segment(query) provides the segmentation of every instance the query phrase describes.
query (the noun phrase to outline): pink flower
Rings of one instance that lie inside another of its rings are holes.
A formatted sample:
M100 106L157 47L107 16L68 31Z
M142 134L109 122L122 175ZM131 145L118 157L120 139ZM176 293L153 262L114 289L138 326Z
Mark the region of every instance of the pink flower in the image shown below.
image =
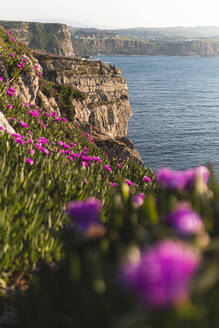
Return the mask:
M120 185L118 183L114 182L109 182L112 188L113 187L118 187Z
M125 181L127 185L129 185L131 187L135 184L128 179L125 180Z
M136 207L140 207L144 202L144 197L146 196L142 193L140 193L140 194L134 197L134 202L136 206Z
M20 125L25 128L28 128L28 123L27 125L24 121L20 121Z
M145 182L151 183L152 181L149 177L145 176L143 178L144 183Z
M14 93L16 90L14 88L10 87L9 89L8 87L8 90Z
M59 141L58 144L62 146L62 147L66 149L70 149L71 147L67 144L61 141Z
M83 161L82 160L81 165L84 167L88 167L89 165L87 162Z
M32 166L34 162L34 160L30 158L26 158L26 163Z
M128 288L135 292L144 305L145 304L151 307L162 308L177 305L182 302L188 297L190 284L199 266L200 259L193 249L188 246L188 245L178 241L169 240L167 239L162 241L147 249L133 259L130 257L120 270L121 282Z
M104 169L109 172L112 172L112 170L108 164L104 166Z
M74 161L74 158L70 156L67 156L67 159L71 161Z
M12 109L13 107L10 103L7 107L8 109Z
M34 155L35 154L35 150L34 149L30 149L30 155Z
M96 162L101 162L101 158L97 157L94 157L90 159L93 161Z

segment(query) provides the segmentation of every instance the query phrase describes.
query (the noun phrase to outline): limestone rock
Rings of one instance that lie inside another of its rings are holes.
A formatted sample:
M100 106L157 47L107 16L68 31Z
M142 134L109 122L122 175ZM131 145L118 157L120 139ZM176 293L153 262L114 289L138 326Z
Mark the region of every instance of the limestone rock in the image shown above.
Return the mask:
M109 66L101 62L95 61L84 61L79 59L65 58L62 57L58 58L40 56L38 59L43 69L44 75L47 79L57 83L65 84L69 84L86 94L86 99L82 101L74 99L73 103L75 110L74 120L79 120L83 124L88 124L92 125L105 134L111 137L122 137L127 134L128 122L129 119L132 114L131 107L128 98L128 88L125 80L122 76L120 70L114 66Z
M11 126L7 120L2 112L0 112L0 127L3 127L3 129L12 134L13 133L15 133L15 131Z

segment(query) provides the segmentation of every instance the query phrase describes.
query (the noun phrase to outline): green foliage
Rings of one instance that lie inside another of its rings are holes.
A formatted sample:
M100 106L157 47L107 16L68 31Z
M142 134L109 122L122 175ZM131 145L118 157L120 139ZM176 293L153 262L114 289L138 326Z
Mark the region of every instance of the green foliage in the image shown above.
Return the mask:
M10 287L14 291L20 277L31 274L27 291L17 292L16 303L18 326L24 328L38 327L69 328L75 327L138 328L199 328L218 327L219 317L217 306L219 299L219 226L218 222L219 210L219 185L216 181L212 168L208 187L197 176L193 187L188 190L174 190L158 189L153 172L129 159L120 162L118 158L110 160L93 142L95 137L83 132L64 118L60 117L54 112L48 113L44 107L24 104L19 97L7 94L8 87L15 86L14 82L21 74L16 65L26 53L25 46L14 41L0 30L0 54L13 79L10 83L0 82L0 108L16 132L14 136L0 130L0 281L1 309ZM154 310L147 305L141 303L131 290L126 290L121 282L120 268L124 262L160 240L180 240L188 245L200 255L201 260L199 270L189 289L187 297L179 304L167 308ZM92 196L100 200L102 204L101 225L88 231L80 231L70 220L65 213L67 203L76 200L84 200ZM182 201L187 203L202 218L204 227L197 235L181 236L163 218ZM66 109L66 116L70 113L73 99L83 100L86 95L68 85L58 85L41 79L41 88L48 97L53 95L59 105ZM142 204L137 203L135 196L144 193L145 197ZM151 178L151 182L142 181L145 175ZM28 67L32 65L32 57L25 74L31 74ZM133 186L128 188L127 179L133 182ZM111 187L112 183L118 183L117 187ZM39 141L44 138L45 144Z
M219 228L217 223L219 196L219 186L216 182L212 173L208 189L203 190L197 181L194 189L188 192L179 192L160 190L155 199L152 191L146 198L142 206L136 207L133 197L127 185L122 184L119 190L112 195L109 220L105 224L105 234L79 235L78 231L72 228L64 229L61 235L61 239L64 243L65 257L59 264L52 266L41 263L39 273L35 277L34 282L26 295L19 298L18 303L18 311L20 327L61 327L65 328L76 327L109 327L158 328L177 327L198 328L217 327L219 320L217 306L219 299L219 272L218 255L219 245L218 238ZM122 287L119 275L119 269L124 258L133 251L143 249L157 241L168 238L176 238L174 231L163 221L164 213L168 213L178 201L187 200L191 205L202 217L205 223L206 231L194 237L186 237L182 239L197 249L203 255L200 269L191 289L191 298L175 307L155 311L149 307L144 306L135 299L130 291L125 291ZM210 243L206 242L210 237Z
M64 85L59 84L49 81L49 82L41 78L40 82L40 86L43 93L48 97L54 97L59 107L68 119L71 121L75 114L73 103L72 104L73 99L79 100L83 100L86 98L85 93L84 93L68 84L62 84Z

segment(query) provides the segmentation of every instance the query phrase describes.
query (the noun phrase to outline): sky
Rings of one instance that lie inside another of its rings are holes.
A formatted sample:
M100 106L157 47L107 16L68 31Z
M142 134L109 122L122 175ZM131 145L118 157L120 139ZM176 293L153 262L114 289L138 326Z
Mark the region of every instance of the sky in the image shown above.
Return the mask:
M45 19L61 19L79 22L88 27L93 26L103 28L151 27L188 26L203 26L212 25L219 26L219 0L127 0L37 0L11 0L9 1L1 0L0 11L0 19L5 20L22 20L27 21Z

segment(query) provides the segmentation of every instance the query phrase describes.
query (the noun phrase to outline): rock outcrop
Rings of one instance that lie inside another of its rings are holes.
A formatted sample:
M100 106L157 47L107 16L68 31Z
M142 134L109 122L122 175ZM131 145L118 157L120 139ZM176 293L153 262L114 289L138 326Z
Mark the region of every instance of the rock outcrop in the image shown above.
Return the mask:
M128 90L126 80L122 77L121 72L116 66L109 66L101 62L93 61L85 61L68 57L62 57L38 54L34 53L36 57L31 58L25 57L29 64L32 74L21 74L19 79L16 83L16 94L25 101L29 103L35 103L41 106L43 104L47 107L58 112L58 114L65 114L71 120L82 126L88 125L93 127L110 137L115 138L121 138L127 135L128 121L132 113L130 104L128 98ZM70 113L64 109L55 96L44 91L40 86L40 81L50 81L58 85L66 85L71 87L80 93L83 93L84 97L73 97L70 99L74 113ZM7 69L0 57L0 70L5 82L9 80L7 73ZM37 66L37 71L33 68Z
M15 133L14 129L11 126L7 120L2 112L0 112L0 131L3 127L3 129L12 134L13 133Z
M12 32L15 37L26 44L31 48L34 49L40 50L44 52L65 56L74 56L74 51L72 47L71 37L67 25L63 24L36 23L34 22L20 22L4 21L0 21L0 25Z
M130 104L128 98L128 90L126 80L122 77L121 72L116 66L109 66L101 62L93 61L85 61L77 59L52 57L48 56L38 56L38 59L43 71L45 78L59 84L69 84L85 93L85 100L72 99L75 112L74 119L75 120L83 125L88 124L93 126L103 133L111 137L124 137L127 133L128 121L132 113ZM61 107L59 111L63 111Z

